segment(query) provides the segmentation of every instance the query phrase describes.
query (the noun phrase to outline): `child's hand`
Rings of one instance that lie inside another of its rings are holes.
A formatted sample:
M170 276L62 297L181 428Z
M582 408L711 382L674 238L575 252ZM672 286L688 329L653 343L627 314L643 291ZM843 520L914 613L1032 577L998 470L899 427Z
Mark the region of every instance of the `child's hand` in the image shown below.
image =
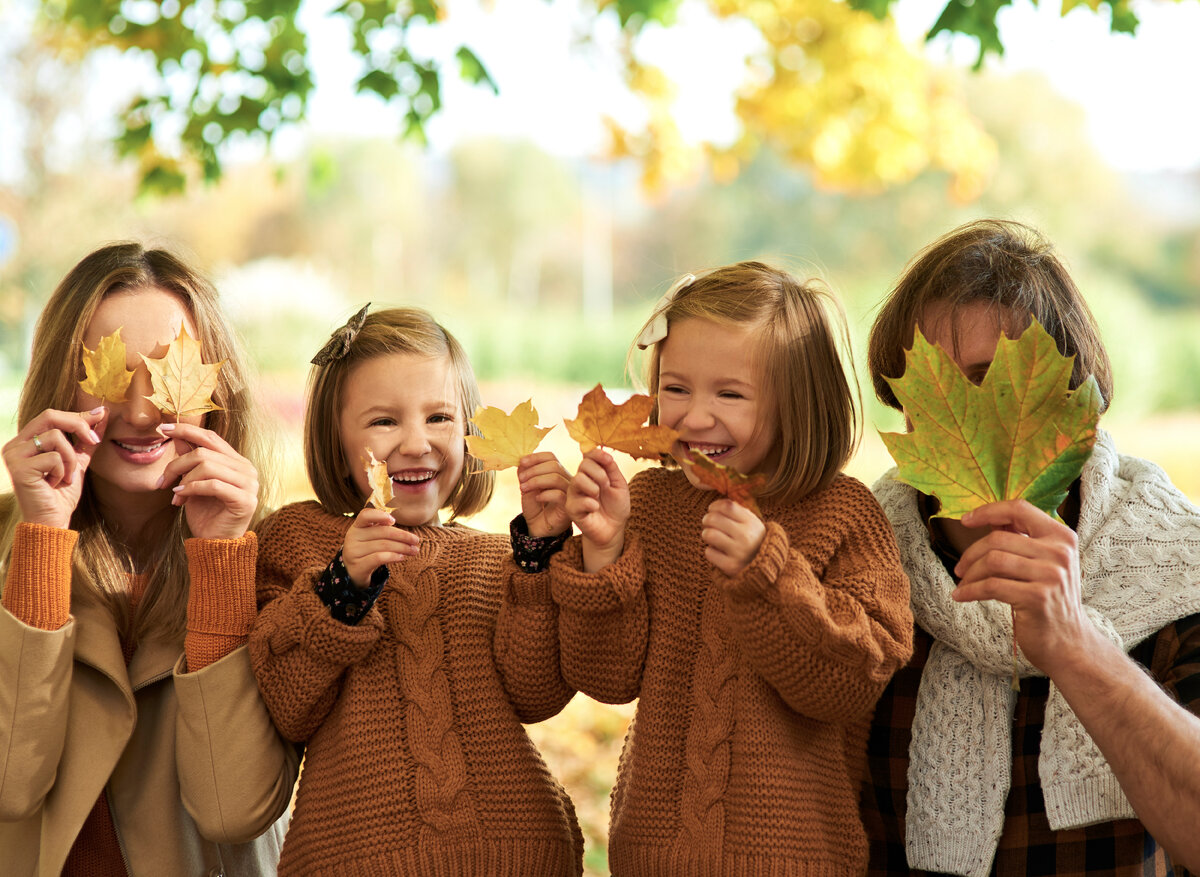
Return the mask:
M518 466L518 478L520 486L522 511L530 536L538 538L556 536L569 528L571 521L565 505L570 476L552 452L529 454L521 459Z
M702 522L701 537L706 546L705 557L721 572L730 578L741 573L755 558L766 534L765 523L750 510L728 499L722 498L710 504Z
M578 470L567 490L566 509L571 519L583 535L583 556L585 572L594 572L619 558L623 549L624 529L630 513L630 500L628 484L611 456L600 448L595 448L585 454Z
M405 529L394 527L395 520L386 510L370 507L361 510L346 535L342 551L342 560L355 587L364 588L369 584L372 573L379 567L417 554L420 540L417 535Z

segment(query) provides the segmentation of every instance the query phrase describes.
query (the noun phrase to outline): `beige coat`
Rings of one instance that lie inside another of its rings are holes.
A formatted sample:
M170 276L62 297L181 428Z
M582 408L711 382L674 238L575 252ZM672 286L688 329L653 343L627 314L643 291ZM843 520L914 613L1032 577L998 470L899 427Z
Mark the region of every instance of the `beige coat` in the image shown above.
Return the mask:
M195 673L185 673L182 644L148 643L139 648L127 669L109 612L76 592L72 596L72 619L57 632L29 628L0 606L0 871L13 877L57 877L84 821L107 783L110 808L131 877L199 877L203 875L274 875L298 764L297 751L278 736L259 697L244 646Z

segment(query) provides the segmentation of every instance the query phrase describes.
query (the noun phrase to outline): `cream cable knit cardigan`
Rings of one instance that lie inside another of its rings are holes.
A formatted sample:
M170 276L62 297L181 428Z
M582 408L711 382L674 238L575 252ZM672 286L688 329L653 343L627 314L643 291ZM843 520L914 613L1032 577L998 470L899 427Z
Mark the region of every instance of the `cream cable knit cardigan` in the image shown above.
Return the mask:
M894 468L878 480L873 490L895 528L904 566L910 577L915 620L936 639L920 682L910 753L906 847L911 868L974 876L988 875L1002 829L1011 768L1011 721L1016 695L1010 690L1012 635L1009 606L994 600L960 604L949 598L955 584L932 549L914 489L896 480ZM1084 607L1092 622L1126 652L1170 623L1200 610L1200 511L1176 489L1159 466L1117 453L1110 436L1100 429L1094 451L1082 474L1078 536ZM1049 824L1055 831L1136 816L1102 755L1052 683L1046 710L1039 769ZM1022 657L1019 666L1021 676L1043 675Z

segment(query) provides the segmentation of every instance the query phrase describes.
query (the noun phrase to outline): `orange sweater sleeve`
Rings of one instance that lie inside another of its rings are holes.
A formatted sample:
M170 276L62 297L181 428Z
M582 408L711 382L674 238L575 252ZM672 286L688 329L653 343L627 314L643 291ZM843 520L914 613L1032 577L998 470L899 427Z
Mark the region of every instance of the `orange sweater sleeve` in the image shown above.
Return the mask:
M57 630L68 622L70 610L71 566L73 551L79 532L21 521L17 526L2 597L3 606L24 624L44 630Z
M185 646L188 672L194 672L224 657L246 642L256 615L255 591L256 535L250 532L238 539L224 540L192 538L185 541L190 577Z

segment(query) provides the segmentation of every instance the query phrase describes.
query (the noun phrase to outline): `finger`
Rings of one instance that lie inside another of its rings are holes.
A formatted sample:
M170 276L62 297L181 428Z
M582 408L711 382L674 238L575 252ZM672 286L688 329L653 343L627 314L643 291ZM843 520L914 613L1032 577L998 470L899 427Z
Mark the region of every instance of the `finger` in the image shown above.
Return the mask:
M997 577L988 577L958 587L950 594L956 602L972 602L986 600L995 600L1016 606L1025 603L1032 587L1028 582L1020 582Z
M1007 500L988 504L967 513L961 520L964 525L973 528L988 526L994 529L1007 527L1035 538L1054 535L1068 528L1025 500Z
M392 527L395 523L395 519L388 510L377 508L373 506L367 506L357 514L352 525L353 528L362 528L380 526Z
M962 554L954 571L959 575L990 552L997 551L1031 557L1041 554L1041 542L1023 534L1001 530L994 530L971 544Z
M553 453L549 452L535 452L522 457L518 464L518 479L523 481L532 476L549 471L565 471Z
M240 458L240 456L226 440L215 432L198 425L184 422L162 423L159 427L160 433L190 446L188 450L194 447L204 447L210 450Z
M241 506L246 513L252 513L257 504L257 494L249 491L243 486L222 479L210 478L195 480L180 484L172 488L173 495L171 504L178 506L191 497L210 497L220 501L231 510L235 511Z
M158 483L160 487L180 480L185 481L214 478L227 481L233 484L254 484L257 493L257 472L252 465L240 458L235 459L206 448L197 448L172 460L165 467Z
M600 484L587 473L581 470L572 480L569 487L569 491L583 497L594 498L598 498L600 493Z
M90 411L81 413L46 409L32 419L19 433L14 442L28 441L32 445L32 439L36 434L44 442L44 434L53 430L75 437L80 446L94 446L99 444L101 440L100 434L96 432L96 426L106 419L107 411L102 405Z
M415 543L402 539L390 538L385 534L394 527L383 530L380 535L355 541L352 545L347 546L354 557L362 557L377 552L392 552L402 554L407 556L414 555L419 552L419 543Z

